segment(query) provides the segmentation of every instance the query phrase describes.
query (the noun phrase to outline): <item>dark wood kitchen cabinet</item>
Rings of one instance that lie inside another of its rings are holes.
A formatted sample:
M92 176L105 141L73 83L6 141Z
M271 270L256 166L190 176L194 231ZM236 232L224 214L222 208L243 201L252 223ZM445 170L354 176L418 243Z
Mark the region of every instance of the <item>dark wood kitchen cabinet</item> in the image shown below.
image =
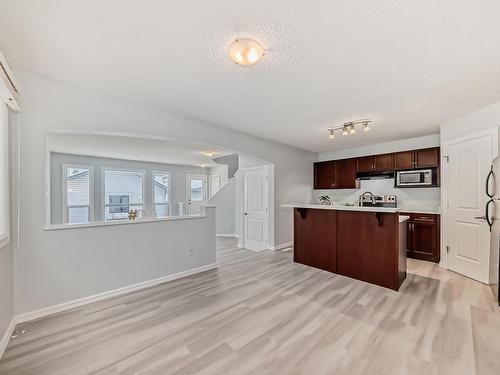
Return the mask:
M335 186L335 161L327 161L325 162L318 162L314 163L314 189L333 189Z
M439 150L438 146L433 148L415 150L415 168L435 167L439 167Z
M343 160L337 160L335 163L335 183L334 185L335 189L354 189L359 188L359 182L356 175L356 159L345 159Z
M357 158L357 172L360 173L381 172L394 171L394 154L382 154L380 155L376 155Z
M401 215L411 216L407 223L407 256L411 258L435 262L440 262L440 215L436 214L401 213Z
M294 261L302 264L332 272L336 272L337 266L337 212L329 210L320 210L296 208L294 211Z
M395 153L395 170L405 170L419 168L435 168L439 166L439 147L432 148L422 149L409 151L399 152Z
M356 174L356 159L346 159L340 160L314 163L314 189L353 189L358 188L359 184Z

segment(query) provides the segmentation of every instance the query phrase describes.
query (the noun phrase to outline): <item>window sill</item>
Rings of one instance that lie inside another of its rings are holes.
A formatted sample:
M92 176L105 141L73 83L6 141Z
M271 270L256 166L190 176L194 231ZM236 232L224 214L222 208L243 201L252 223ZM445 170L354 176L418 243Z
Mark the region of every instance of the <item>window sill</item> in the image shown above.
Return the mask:
M129 225L162 222L184 220L190 220L197 219L206 218L207 215L201 214L199 215L173 216L162 218L146 219L131 221L127 219L113 221L101 222L94 222L82 224L58 224L48 225L42 228L43 231L53 231L58 230L79 229L84 228L103 227L112 226Z

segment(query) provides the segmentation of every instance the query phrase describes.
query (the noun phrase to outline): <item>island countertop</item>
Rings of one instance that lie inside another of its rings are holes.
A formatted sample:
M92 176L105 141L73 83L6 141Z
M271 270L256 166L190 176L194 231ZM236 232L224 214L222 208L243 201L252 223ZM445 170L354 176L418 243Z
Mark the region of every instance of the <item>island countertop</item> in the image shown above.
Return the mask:
M401 208L376 207L347 206L337 205L331 205L309 204L302 204L292 203L290 204L283 204L282 207L287 208L294 208L317 209L328 210L351 211L369 212L392 213L396 213L401 211Z

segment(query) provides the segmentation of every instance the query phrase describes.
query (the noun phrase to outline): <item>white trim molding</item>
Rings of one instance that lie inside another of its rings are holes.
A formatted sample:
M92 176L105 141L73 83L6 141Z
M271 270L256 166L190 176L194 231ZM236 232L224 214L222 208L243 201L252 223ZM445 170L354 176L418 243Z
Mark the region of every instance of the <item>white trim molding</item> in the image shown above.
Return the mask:
M289 242L274 246L270 246L270 249L276 251L282 250L289 247L293 247L293 241L291 241Z
M238 239L240 237L236 234L216 234L216 237L223 238L234 238Z
M109 291L85 297L75 300L33 311L20 314L16 317L16 323L23 323L76 308L92 303L120 296L129 293L142 290L148 288L185 277L217 268L217 264L215 263L210 264L191 269L174 274L165 276Z
M18 322L16 316L14 316L13 318L12 316L10 323L0 341L0 359L2 358L5 351L7 347L13 332Z

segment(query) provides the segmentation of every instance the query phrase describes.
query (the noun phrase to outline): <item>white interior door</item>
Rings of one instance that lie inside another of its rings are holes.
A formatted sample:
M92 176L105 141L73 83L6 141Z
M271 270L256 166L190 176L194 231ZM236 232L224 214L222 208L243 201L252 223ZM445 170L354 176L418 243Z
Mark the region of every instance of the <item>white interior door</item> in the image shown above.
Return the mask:
M207 177L204 175L200 175L189 174L187 177L186 187L187 207L187 215L197 215L201 213L201 206L206 203L207 197Z
M490 234L489 227L484 217L487 200L485 189L485 184L492 160L492 135L486 135L468 139L450 145L447 149L449 160L447 166L448 204L447 213L447 229L448 265L449 269L487 284L489 279Z
M243 194L244 200L244 247L249 250L258 251L268 249L268 167L260 167L244 170L244 190Z
M220 175L210 175L209 178L209 198L212 198L220 189Z

